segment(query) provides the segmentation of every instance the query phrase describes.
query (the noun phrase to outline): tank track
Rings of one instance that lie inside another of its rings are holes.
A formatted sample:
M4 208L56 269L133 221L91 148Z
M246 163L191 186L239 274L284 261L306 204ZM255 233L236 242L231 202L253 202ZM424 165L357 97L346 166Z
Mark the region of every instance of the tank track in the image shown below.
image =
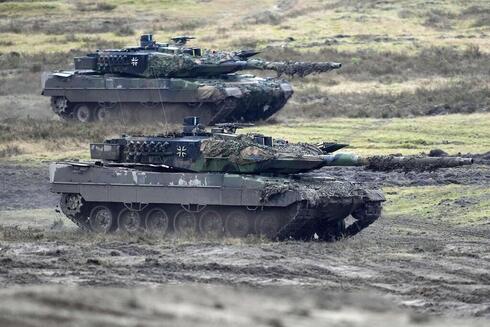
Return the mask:
M91 229L89 225L87 223L85 217L81 216L75 216L69 215L71 216L66 215L65 216L82 230L85 231L91 231ZM84 220L86 221L83 221Z
M299 205L289 209L279 208L271 208L250 210L244 207L205 207L200 211L193 211L178 205L152 205L134 210L126 205L118 203L90 203L84 202L76 212L70 212L63 204L69 195L63 195L60 204L61 211L82 230L87 231L108 233L117 231L138 232L145 230L147 232L160 232L149 227L147 221L150 210L161 210L167 217L167 226L163 234L182 234L182 230L178 233L179 225L175 222L180 219L191 221L192 233L204 236L206 232L201 228L204 215L216 215L217 219L210 228L215 230L215 234L220 236L243 237L250 235L262 235L274 240L284 241L289 239L306 241L317 239L327 241L333 241L354 236L376 221L381 213L380 202L370 202L351 214L357 220L346 228L345 221L350 212L333 220L319 218L315 208L309 208ZM111 212L111 221L107 227L92 224L99 220L96 208L107 206ZM238 216L242 215L245 220L237 221L247 226L245 229L228 224L229 218L234 213ZM128 217L133 213L137 218L136 229L126 226L124 222L121 223L121 216ZM283 220L279 225L272 223L272 227L267 222L261 227L260 219L270 219L277 222L281 216ZM95 208L96 214L93 213Z
M62 194L62 195L56 209L57 212L61 212L71 221L81 229L85 231L90 231L90 227L86 218L88 209L88 206L83 199L79 195L75 194Z
M286 100L277 103L266 112L254 110L242 100L229 98L217 103L153 103L148 105L139 103L114 103L110 106L105 106L95 103L74 103L58 100L64 97L52 97L51 102L51 107L54 113L66 121L76 121L82 123L86 123L111 120L134 120L144 122L153 122L158 121L170 123L180 123L185 116L199 116L202 124L209 125L213 125L217 123L240 121L251 122L267 119L285 105Z
M347 227L345 225L345 219L347 216L340 220L327 221L323 219L315 218L313 209L305 208L300 208L295 216L280 230L276 236L277 240L286 240L290 238L294 239L307 240L316 238L327 241L334 241L343 238L349 238L356 235L376 221L381 216L381 202L373 202L366 202L361 208L352 213L355 221Z

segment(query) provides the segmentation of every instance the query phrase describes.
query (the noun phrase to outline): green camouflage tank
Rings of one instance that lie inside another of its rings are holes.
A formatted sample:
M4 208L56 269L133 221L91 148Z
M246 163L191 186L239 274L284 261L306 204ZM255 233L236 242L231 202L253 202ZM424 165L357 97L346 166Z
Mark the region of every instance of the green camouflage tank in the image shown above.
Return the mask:
M316 238L331 240L353 236L376 221L381 216L381 206L385 199L381 190L347 180L310 173L322 167L365 166L371 169L387 170L390 164L395 169L431 169L471 164L471 159L446 157L442 158L362 157L347 153L336 153L346 144L324 143L315 145L303 143L293 144L260 134L235 135L236 124L220 124L207 133L194 116L186 119L182 133L151 136L125 136L90 145L92 162L59 162L50 165L51 190L60 194L60 210L83 229L103 233L119 231L128 233L153 232L170 237L178 237L187 235L243 237L250 235L263 235L272 239L296 239L307 240ZM347 224L347 217L353 217L353 222Z
M284 106L293 93L290 83L279 76L305 76L310 74L327 72L341 67L340 63L324 62L270 62L258 59L252 59L258 52L249 50L233 51L216 51L190 47L185 44L191 37L184 36L173 38L171 43L156 43L150 33L141 37L140 46L115 49L99 50L82 57L75 57L75 70L67 71L59 71L43 75L43 95L51 97L51 105L54 112L63 118L85 122L115 118L129 119L133 120L146 114L152 122L157 121L178 123L186 116L200 116L202 123L211 124L233 121L253 121L266 119L274 114ZM274 70L277 76L262 78L247 74L237 74L244 70Z

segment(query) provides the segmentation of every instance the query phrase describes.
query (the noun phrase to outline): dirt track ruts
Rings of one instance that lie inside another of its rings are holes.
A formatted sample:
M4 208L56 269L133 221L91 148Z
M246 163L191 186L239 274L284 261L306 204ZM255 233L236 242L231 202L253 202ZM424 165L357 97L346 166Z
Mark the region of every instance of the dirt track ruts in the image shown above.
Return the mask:
M225 293L250 298L256 289L265 289L265 293L260 293L264 301L272 301L274 292L267 290L289 288L288 295L307 297L309 291L341 296L360 293L373 298L372 302L389 303L395 312L401 308L423 314L427 313L455 317L490 318L490 225L447 225L414 217L384 217L356 237L334 243L310 242L271 242L257 239L235 240L164 240L147 236L109 235L105 236L81 234L74 226L67 223L59 229L41 228L29 228L29 223L16 227L0 225L0 287L4 288L5 301L22 304L29 292L53 294L58 284L67 285L65 297L77 299L82 305L100 297L104 292L97 287L119 288L114 293L129 296L142 287L160 287L164 284L208 284L213 294L215 285L225 287ZM35 198L35 194L46 187L44 177L29 178L30 174L41 176L47 170L41 167L13 174L3 169L4 182L16 184L25 198L15 200L21 205L26 198L33 199L28 206L35 207L44 200L52 201L56 198L47 193ZM463 184L490 185L488 167L478 165L468 169L450 169L424 174L420 181L442 184L449 183L448 176ZM349 168L343 176L362 175L365 182L381 185L412 185L417 181L408 174L378 174ZM154 294L146 298L140 293L141 301L149 301ZM185 299L186 303L194 301L189 293ZM336 171L326 170L322 173L338 175ZM6 200L2 197L0 205L6 209ZM44 285L44 292L31 286ZM183 290L171 289L171 294L177 294ZM284 295L284 301L292 300ZM30 185L23 190L22 184ZM21 285L29 287L17 289Z

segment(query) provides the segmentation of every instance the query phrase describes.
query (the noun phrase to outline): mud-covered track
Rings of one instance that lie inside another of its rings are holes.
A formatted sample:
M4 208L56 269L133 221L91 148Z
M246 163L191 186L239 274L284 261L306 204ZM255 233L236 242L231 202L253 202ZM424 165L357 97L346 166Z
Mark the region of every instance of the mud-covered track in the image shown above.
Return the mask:
M85 202L79 194L62 194L60 202L61 211L80 228L85 231L104 234L120 232L134 235L144 233L156 234L166 237L187 237L191 236L206 237L223 237L242 238L255 235L265 237L274 240L286 240L290 239L305 240L319 239L329 241L334 241L341 238L354 236L379 218L381 211L380 203L374 203L374 211L369 215L353 212L356 220L346 228L344 220L349 215L349 211L345 212L345 216L334 220L308 217L309 209L302 208L299 204L284 208L276 208L227 206L206 206L193 208L180 205L139 204L135 206L130 204L103 202ZM328 217L328 212L323 213Z

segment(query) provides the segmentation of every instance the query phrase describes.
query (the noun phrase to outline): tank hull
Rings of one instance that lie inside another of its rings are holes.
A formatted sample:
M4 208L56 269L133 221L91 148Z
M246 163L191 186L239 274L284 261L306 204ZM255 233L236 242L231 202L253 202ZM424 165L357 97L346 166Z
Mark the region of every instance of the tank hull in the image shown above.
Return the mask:
M105 166L92 163L57 163L50 166L51 191L61 194L60 208L63 213L81 227L92 231L109 232L119 230L136 232L138 230L159 231L164 234L182 234L186 232L244 237L250 234L264 235L274 239L311 239L316 235L325 239L354 235L379 217L384 197L380 191L363 189L347 181L317 180L313 184L326 186L321 192L315 193L314 188L309 188L310 180L295 180L297 187L291 187L291 180L287 178L217 173L192 173L145 171L132 168ZM345 227L345 219L352 214L357 220L355 227ZM154 227L152 214L159 212L162 228ZM128 215L132 215L132 229L128 227ZM105 225L99 222L105 220Z
M276 79L266 79L241 75L228 75L220 79L146 78L127 77L107 74L103 75L75 72L61 72L43 75L43 95L51 97L52 110L64 119L74 119L84 122L114 118L124 118L124 115L131 115L134 119L141 112L141 119L145 121L145 114L149 113L150 121L155 121L155 116L170 123L179 123L182 117L193 115L200 116L203 123L208 124L241 120L246 121L253 121L266 119L282 108L293 93L291 86L287 81ZM163 116L159 117L160 112L166 112Z

